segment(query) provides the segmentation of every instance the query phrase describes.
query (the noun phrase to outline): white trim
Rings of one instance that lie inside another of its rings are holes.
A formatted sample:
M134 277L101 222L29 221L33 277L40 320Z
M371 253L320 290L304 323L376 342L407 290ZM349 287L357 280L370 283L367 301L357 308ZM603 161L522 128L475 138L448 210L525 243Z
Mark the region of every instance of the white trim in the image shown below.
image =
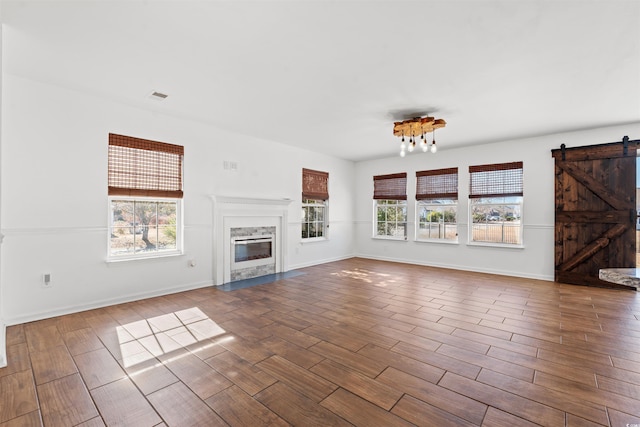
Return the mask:
M133 261L151 260L184 256L184 252L180 251L159 251L155 252L142 254L122 256L115 256L109 257L104 261L108 264L117 264L117 263Z
M62 234L81 233L94 233L101 232L108 233L108 226L78 226L76 227L41 227L19 228L6 228L2 229L0 234L2 238L9 237L28 235ZM189 225L185 224L184 229L210 229L212 228L211 224L191 224Z
M404 237L384 236L372 236L371 239L374 240L396 241L403 242L407 242L409 241L408 237Z
M326 237L315 237L313 238L301 238L299 242L299 243L303 245L306 244L322 242L328 242L330 238Z
M5 319L7 326L26 323L84 311L125 303L177 293L212 286L212 281L205 281L190 283L177 286L168 287L163 289L126 295L115 298L104 299L87 304L76 305L63 307L52 311L44 311L27 313L13 318Z
M6 367L8 362L7 358L6 347L6 326L4 322L0 320L0 368Z
M56 234L85 233L108 233L108 227L104 226L86 226L84 227L41 227L19 228L8 228L2 229L2 233L8 238L16 236L33 235Z
M450 239L415 239L414 242L419 243L429 243L442 244L455 245L459 245L460 243L458 239L454 240Z
M417 261L405 259L399 259L390 257L386 257L358 254L357 257L361 258L392 262L432 267L474 272L493 274L504 276L508 276L550 281L554 281L554 275L523 274L518 271L502 270L479 268L471 268L467 266L455 264L433 263Z
M241 197L218 195L211 195L213 206L213 230L212 234L213 270L214 285L223 285L230 277L230 267L229 256L230 240L229 231L230 227L247 226L255 226L259 220L261 226L276 226L275 240L276 272L285 272L289 270L288 263L287 245L288 239L288 210L292 200L287 198L265 198Z
M466 243L467 246L486 247L491 247L511 249L524 249L526 245L522 244L497 243L490 242L475 241L471 242Z

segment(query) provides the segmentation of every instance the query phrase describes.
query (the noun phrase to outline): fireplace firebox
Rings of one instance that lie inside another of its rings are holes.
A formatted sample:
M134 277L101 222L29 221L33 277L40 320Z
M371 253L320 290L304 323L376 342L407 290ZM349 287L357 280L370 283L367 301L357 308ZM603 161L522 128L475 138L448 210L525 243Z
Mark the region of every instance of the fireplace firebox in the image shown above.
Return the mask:
M237 236L231 239L232 246L231 261L231 266L232 270L241 269L263 265L274 264L274 235Z

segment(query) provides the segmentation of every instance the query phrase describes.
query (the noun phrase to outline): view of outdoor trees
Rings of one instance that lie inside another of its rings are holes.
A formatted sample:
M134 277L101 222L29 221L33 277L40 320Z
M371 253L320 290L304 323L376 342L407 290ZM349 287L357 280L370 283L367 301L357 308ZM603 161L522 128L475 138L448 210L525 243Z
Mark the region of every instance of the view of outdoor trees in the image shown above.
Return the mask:
M456 215L457 205L456 200L433 200L429 202L420 202L418 206L418 222L417 239L440 239L455 240L458 236Z
M406 201L398 200L376 200L376 213L377 217L376 234L378 236L401 237L406 238L407 234L406 224L407 218Z
M167 201L112 200L111 205L112 217L110 235L111 255L123 255L144 252L154 252L176 249L176 222L177 202Z

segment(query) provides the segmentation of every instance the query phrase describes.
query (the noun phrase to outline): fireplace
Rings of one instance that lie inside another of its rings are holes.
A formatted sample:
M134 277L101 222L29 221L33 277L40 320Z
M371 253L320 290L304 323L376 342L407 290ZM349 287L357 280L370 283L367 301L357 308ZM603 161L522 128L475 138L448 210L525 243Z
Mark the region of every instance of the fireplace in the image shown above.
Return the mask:
M233 281L251 278L276 273L276 227L267 225L257 226L239 227L229 227L229 244L230 280Z
M245 236L235 237L231 239L232 253L231 258L232 262L231 269L234 270L268 264L273 264L275 260L273 255L274 237L270 234L265 235Z
M216 285L287 271L287 244L288 212L291 199L271 199L239 197L212 195L214 223L213 237L214 245L214 275Z

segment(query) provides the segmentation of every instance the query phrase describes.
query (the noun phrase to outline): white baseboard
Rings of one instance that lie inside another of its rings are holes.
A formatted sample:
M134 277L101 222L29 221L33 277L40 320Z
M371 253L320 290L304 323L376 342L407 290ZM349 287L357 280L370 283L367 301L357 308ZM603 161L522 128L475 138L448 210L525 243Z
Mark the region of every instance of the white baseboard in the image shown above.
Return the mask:
M6 345L6 326L3 321L0 321L0 368L6 367L8 362L7 360Z
M150 292L132 294L116 298L101 300L88 304L69 306L50 311L34 312L16 317L5 319L4 324L0 323L0 368L7 364L6 355L6 326L19 324L100 308L112 305L124 303L176 293L216 285L211 281L205 281L176 286ZM426 266L509 276L550 281L554 280L554 276L526 274L516 271L476 268L460 265L419 262L387 257L374 256L363 254L351 254L338 257L322 259L288 266L288 271L347 259L356 257L368 259Z
M402 259L398 259L390 257L383 257L360 254L356 256L361 258L384 261L394 262L407 264L441 268L491 274L524 278L549 281L554 281L554 276L529 274L524 273L517 271L502 270L478 268L473 268L468 266L451 264L431 263Z
M151 292L139 293L127 295L116 298L97 301L90 304L85 304L65 307L50 311L34 312L16 317L5 319L6 325L15 325L60 316L104 307L124 303L176 293L210 286L214 286L212 281L205 281L181 285L162 289Z

